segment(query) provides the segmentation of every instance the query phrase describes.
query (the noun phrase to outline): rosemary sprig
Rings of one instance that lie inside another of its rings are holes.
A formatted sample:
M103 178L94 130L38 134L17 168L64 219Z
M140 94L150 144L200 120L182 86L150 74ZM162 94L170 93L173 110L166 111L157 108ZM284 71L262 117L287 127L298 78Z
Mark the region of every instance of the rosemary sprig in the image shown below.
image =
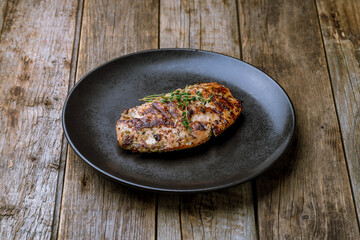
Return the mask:
M156 94L147 96L139 100L141 100L146 102L159 101L163 103L176 102L179 108L183 110L182 115L182 123L186 130L192 131L190 124L190 118L189 120L190 113L188 109L188 105L192 102L195 101L199 101L203 103L205 105L210 101L213 96L213 94L212 94L207 98L203 97L201 92L200 91L196 92L196 95L192 95L188 91L188 86L186 86L185 89L179 90L175 90L170 93L162 94Z

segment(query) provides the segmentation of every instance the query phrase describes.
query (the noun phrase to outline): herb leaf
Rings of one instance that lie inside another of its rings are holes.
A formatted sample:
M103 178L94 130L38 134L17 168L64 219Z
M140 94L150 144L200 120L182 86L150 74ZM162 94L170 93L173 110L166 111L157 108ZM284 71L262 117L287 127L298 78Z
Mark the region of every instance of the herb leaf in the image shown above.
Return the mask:
M188 90L188 86L186 86L185 89L178 90L174 90L170 93L164 94L156 94L147 96L139 100L141 100L147 102L151 102L157 100L163 103L168 103L173 102L177 103L178 107L182 109L183 110L182 115L182 123L186 130L190 130L189 131L191 135L192 129L190 125L191 120L189 118L190 113L187 106L192 102L197 100L201 102L205 105L209 102L213 96L213 94L212 94L207 98L206 99L202 96L202 92L197 90L196 95L191 95L191 94Z

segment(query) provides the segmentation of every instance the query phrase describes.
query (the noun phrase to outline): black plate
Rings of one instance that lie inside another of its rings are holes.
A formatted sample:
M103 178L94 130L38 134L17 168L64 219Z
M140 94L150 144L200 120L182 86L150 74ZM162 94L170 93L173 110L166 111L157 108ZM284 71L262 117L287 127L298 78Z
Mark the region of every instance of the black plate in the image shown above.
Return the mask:
M165 49L140 52L115 59L96 68L83 77L70 92L63 109L63 127L68 141L77 154L90 165L107 176L121 183L142 189L167 192L198 192L222 189L242 183L258 175L270 167L288 149L294 134L295 124L295 114L290 100L281 87L270 77L256 68L237 59L212 52L184 49ZM243 101L243 111L235 123L221 135L196 148L168 153L154 153L148 154L132 153L124 150L117 145L115 126L124 108L130 108L141 103L138 99L151 94L168 92L174 89L200 82L215 82L228 86L235 97Z

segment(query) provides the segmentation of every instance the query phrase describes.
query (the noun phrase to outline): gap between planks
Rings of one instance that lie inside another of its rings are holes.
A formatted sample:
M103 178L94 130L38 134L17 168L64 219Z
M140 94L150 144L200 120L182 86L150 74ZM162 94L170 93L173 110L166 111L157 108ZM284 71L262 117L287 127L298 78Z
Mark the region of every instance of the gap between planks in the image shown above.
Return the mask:
M61 207L62 197L64 182L64 178L66 162L68 150L68 142L65 136L65 133L63 133L62 140L62 145L60 157L59 169L59 173L57 185L57 189L55 199L55 203L53 219L52 230L51 235L51 239L58 239L59 223L61 212ZM69 77L68 94L73 87L75 83L79 50L79 45L81 33L82 15L83 17L84 1L86 0L78 0L78 5L76 21L75 25L74 44L73 42L72 58Z
M321 24L320 19L319 8L317 3L316 0L314 0L315 9L316 9L318 27L319 27L320 31L322 46L325 57L326 65L330 84L331 88L332 96L336 112L336 116L339 128L342 129L343 125L342 127L340 120L338 107L336 103L335 94L334 88L331 82L331 77L332 79L328 58L329 58L325 45L323 27ZM353 199L353 203L355 207L355 209L359 208L358 207L356 203L356 199L354 187L352 182L351 179L347 154L346 154L344 142L344 134L342 130L340 130L341 142L344 154L345 161L348 178L348 180L350 184L352 197ZM359 216L358 213L359 209L355 211L357 218L357 222L360 228Z
M320 0L314 0L317 15L318 23L321 34L322 42L328 73L338 123L340 130L341 141L345 160L349 183L350 183L352 197L356 212L357 222L360 229L360 212L358 182L358 172L353 168L358 169L356 161L356 156L352 156L353 153L351 148L357 148L358 144L355 142L354 146L349 142L348 138L349 132L354 131L354 136L356 133L356 126L352 125L348 126L344 121L343 115L349 120L355 116L351 116L351 109L348 113L344 114L344 108L348 108L347 103L357 105L357 101L356 97L352 98L340 91L336 91L337 77L342 78L344 82L340 83L345 90L351 83L351 74L354 74L356 79L356 68L349 71L347 61L345 58L345 66L341 64L342 56L336 54L337 45L340 46L342 55L346 55L343 51L343 47L347 50L357 50L351 49L351 45L343 44L354 36L358 35L357 32L348 31L352 24L357 24L352 21L348 21L344 24L342 15L345 13L346 19L348 14L345 6L349 6L349 2L343 3L342 1L339 6L337 2L324 2ZM326 21L327 13L331 13L331 20L335 26ZM341 30L340 37L336 37L330 34L332 33L337 33L338 30ZM350 58L350 62L359 63L351 56L345 56ZM338 63L338 69L332 70L334 66L334 61ZM340 70L346 67L346 75ZM337 40L335 42L330 40L332 37ZM346 101L343 108L341 101ZM355 14L354 19L356 19L356 10L352 13ZM353 6L349 9L358 9ZM353 49L357 46L352 45ZM355 0L351 3L355 4ZM350 42L354 44L351 39Z

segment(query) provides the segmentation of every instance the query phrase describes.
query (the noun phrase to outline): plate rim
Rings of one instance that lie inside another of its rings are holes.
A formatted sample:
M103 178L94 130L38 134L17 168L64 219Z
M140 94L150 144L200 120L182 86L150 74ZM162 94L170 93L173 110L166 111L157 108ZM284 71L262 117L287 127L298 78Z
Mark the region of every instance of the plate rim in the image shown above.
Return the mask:
M235 57L221 53L211 51L187 48L162 48L160 49L151 49L134 52L117 57L103 63L93 68L80 78L74 85L68 93L64 103L61 116L62 116L62 127L68 143L77 155L85 162L93 168L109 179L126 186L146 191L166 193L195 193L215 191L232 187L239 185L257 177L271 168L277 162L286 155L293 143L295 138L295 132L297 124L294 106L288 94L280 84L272 77L257 67L249 63ZM65 118L66 109L70 98L72 94L81 83L91 74L104 66L112 63L124 58L154 52L167 52L169 51L197 52L224 57L231 58L254 68L264 74L278 86L285 96L290 106L292 122L291 136L286 145L283 152L274 158L276 158L270 164L256 173L243 179L226 184L211 187L188 189L179 189L156 187L152 187L148 185L139 184L119 178L103 170L91 162L85 157L81 153L72 142L66 127Z

